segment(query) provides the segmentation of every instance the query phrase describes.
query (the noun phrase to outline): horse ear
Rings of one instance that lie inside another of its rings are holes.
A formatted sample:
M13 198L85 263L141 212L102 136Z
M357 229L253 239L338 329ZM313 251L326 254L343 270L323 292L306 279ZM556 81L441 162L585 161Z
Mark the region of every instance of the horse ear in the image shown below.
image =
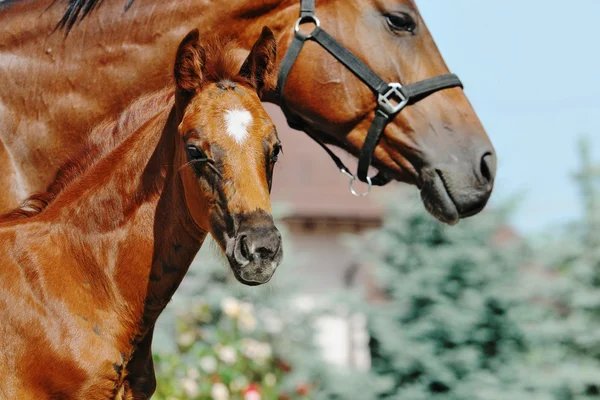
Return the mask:
M276 55L276 41L272 32L268 27L264 27L259 38L253 46L251 51L247 58L244 62L240 70L239 75L245 77L255 88L260 97L264 91L274 90L277 84Z
M194 29L186 35L180 44L176 56L174 72L177 88L186 93L192 93L201 86L206 58L205 51L201 44L198 29Z

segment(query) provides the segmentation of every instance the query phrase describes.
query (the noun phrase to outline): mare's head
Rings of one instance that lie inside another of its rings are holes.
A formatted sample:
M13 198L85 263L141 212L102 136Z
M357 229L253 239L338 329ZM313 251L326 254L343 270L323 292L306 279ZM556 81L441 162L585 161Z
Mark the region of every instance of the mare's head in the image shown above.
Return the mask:
M492 191L496 167L495 151L484 129L462 89L454 88L440 91L404 109L386 128L374 155L374 165L391 178L417 185L420 189L424 204L435 217L447 223L455 223L461 218L476 214L484 207ZM340 1L316 1L316 13L321 27L364 62L385 81L405 85L450 72L445 63L413 0L338 0ZM284 93L286 103L293 113L301 117L308 125L307 130L329 142L344 148L357 155L364 143L367 131L375 114L376 98L368 87L318 44L309 42L304 47L287 80ZM291 25L285 38L290 41L293 34ZM310 32L314 26L307 23L303 31ZM289 12L293 19L298 15L297 8Z
M236 278L244 284L255 285L269 281L283 257L280 232L275 227L271 213L270 193L273 170L281 147L274 124L263 108L258 95L276 85L276 43L271 31L265 28L248 57L240 68L234 56L235 48L233 42L208 46L202 44L197 30L191 31L180 44L175 62L176 102L179 123L181 172L187 205L194 220L200 228L210 233L225 253Z

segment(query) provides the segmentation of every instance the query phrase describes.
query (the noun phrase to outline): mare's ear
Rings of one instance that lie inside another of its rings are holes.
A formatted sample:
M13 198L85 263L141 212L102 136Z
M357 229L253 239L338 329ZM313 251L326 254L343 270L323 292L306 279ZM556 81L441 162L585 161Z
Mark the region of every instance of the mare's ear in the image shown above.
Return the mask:
M254 45L250 53L240 69L239 75L245 77L254 87L260 97L264 91L275 90L277 83L276 56L276 42L273 33L268 27L264 27L259 38Z
M201 44L198 29L194 29L186 35L180 44L177 53L175 63L174 73L177 89L187 95L193 94L202 84L203 74L203 70L205 66L206 58L205 51Z

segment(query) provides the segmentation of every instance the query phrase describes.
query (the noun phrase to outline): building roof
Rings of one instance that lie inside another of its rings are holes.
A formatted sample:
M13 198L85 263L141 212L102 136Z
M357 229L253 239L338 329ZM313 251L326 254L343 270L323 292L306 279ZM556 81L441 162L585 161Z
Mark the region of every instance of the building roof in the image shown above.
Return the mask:
M366 220L381 219L383 208L378 200L388 189L374 187L371 194L367 197L359 198L352 195L349 190L349 179L339 172L334 163L323 149L303 132L296 131L288 127L286 120L279 108L271 104L265 104L265 107L275 122L283 148L283 153L280 157L274 172L272 196L273 201L286 204L289 217L313 219L311 218L327 218L357 220ZM350 169L356 168L357 162L355 158L337 149L333 149ZM357 190L365 189L366 185L359 184Z

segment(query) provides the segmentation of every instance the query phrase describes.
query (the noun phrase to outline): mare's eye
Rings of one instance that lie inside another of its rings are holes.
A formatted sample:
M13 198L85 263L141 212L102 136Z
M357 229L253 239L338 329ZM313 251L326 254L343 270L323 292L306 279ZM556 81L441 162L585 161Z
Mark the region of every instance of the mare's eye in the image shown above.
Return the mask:
M416 27L416 23L412 17L406 13L401 12L393 14L385 14L386 21L389 27L394 31L402 31L407 32L414 33Z
M278 161L278 158L282 148L280 144L276 144L273 149L273 151L271 157L271 161L274 163Z
M208 158L204 152L204 151L193 145L188 145L187 148L187 153L189 158L193 160L204 160L204 161L208 160Z

